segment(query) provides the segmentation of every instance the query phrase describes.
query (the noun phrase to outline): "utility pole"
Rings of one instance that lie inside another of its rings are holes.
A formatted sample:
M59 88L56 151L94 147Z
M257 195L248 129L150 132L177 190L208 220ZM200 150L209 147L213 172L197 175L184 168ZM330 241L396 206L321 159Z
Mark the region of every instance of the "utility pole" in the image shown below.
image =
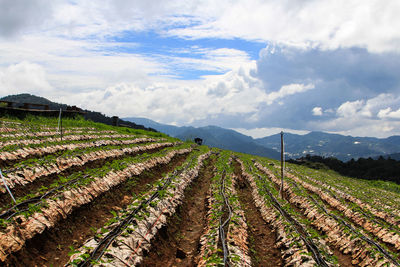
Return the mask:
M285 161L284 152L284 144L283 135L283 131L281 131L281 178L280 195L283 200L283 187L284 171L284 159Z

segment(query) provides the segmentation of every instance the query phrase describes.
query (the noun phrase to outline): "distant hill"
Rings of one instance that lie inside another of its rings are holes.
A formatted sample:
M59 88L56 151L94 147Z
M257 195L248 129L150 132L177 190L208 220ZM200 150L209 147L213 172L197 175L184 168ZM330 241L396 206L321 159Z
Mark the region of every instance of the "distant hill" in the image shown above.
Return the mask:
M16 102L17 103L45 104L49 105L49 109L57 110L61 109L66 110L69 105L56 103L49 100L45 98L29 94L19 94L17 95L11 95L1 98L0 100ZM99 122L107 124L112 126L112 118L98 112L87 110L82 110L87 113L84 115L85 119L91 120L95 122ZM156 131L154 129L145 127L142 125L127 121L121 120L119 123L135 129L141 129L145 130Z
M280 154L274 150L255 143L253 138L239 133L233 130L225 129L217 126L195 127L188 127L186 126L180 127L169 125L161 124L148 119L140 118L123 118L126 120L142 124L148 127L151 127L159 131L186 141L188 139L192 140L196 137L203 139L203 144L213 147L229 150L272 158L276 159L280 159Z
M307 155L307 154L325 157L334 157L346 162L351 159L366 158L370 157L377 158L381 155L385 157L389 156L393 159L400 159L400 136L393 136L383 139L368 137L358 137L346 136L321 132L312 132L303 135L284 133L286 158L299 158ZM262 138L254 139L231 130L224 129L219 127L211 126L195 128L193 127L180 127L169 125L161 124L148 119L140 118L127 118L126 120L133 121L158 130L175 137L191 139L197 136L206 140L209 145L242 152L247 153L251 150L255 151L254 155L265 153L259 146L269 149L270 154L271 149L275 151L273 158L279 158L280 148L280 133ZM238 144L233 147L233 143Z
M312 132L305 135L301 135L286 133L284 134L285 146L285 150L291 158L297 158L302 157L308 154L312 155L316 155L324 157L334 157L344 161L350 160L352 158L356 159L360 158L377 157L381 155L387 155L400 152L400 136L393 136L383 139L368 137L359 137L345 136L337 134L332 134L320 132ZM275 149L280 149L280 134L270 136L254 140L258 143L258 144Z

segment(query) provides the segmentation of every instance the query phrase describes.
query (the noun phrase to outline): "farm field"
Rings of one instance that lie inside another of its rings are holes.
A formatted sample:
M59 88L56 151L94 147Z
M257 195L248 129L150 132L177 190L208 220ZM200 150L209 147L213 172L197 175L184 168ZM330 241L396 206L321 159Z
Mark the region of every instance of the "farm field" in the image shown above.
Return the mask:
M0 266L400 266L400 186L389 182L360 180L341 176L331 171L323 171L290 164L286 164L282 198L279 193L280 181L280 161L196 145L192 142L184 142L161 133L110 126L78 119L63 119L62 137L59 132L57 119L37 117L29 117L24 120L0 117L0 167L3 177L0 188Z

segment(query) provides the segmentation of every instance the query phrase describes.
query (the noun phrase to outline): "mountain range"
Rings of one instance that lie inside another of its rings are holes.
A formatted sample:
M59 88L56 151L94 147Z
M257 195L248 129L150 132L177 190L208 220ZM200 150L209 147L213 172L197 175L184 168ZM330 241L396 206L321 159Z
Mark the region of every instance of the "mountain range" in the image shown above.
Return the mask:
M285 151L286 158L296 158L304 156L308 154L329 157L335 157L343 161L347 161L353 158L356 159L361 157L366 158L371 157L375 158L381 156L399 159L400 145L400 136L392 136L384 139L371 137L356 137L320 132L312 132L303 135L284 133ZM198 137L204 139L204 144L230 150L278 159L280 158L280 134L255 139L232 130L222 128L215 126L197 127L186 126L180 127L171 125L161 124L151 120L143 118L125 118L125 120L134 122L152 128L183 140Z
M366 158L370 157L377 158L380 156L400 160L400 136L392 136L384 139L369 137L358 137L346 136L321 132L312 132L303 135L284 133L285 149L285 154L287 158L299 158L308 154L326 157L335 157L343 161L347 161L353 158L357 159L361 157ZM121 120L122 124L135 128L141 129L156 130L178 138L182 140L193 139L198 137L203 139L203 144L214 147L277 159L280 159L280 134L255 139L230 129L213 126L198 127L186 126L179 127L177 126L158 123L149 119L132 117ZM4 97L0 99L22 103L27 102L41 104L48 104L52 110L61 108L65 109L68 105L55 103L45 98L27 94L21 94ZM86 110L85 118L95 121L110 124L112 123L112 119L98 112Z
M279 153L273 149L257 144L252 137L244 135L233 130L223 128L215 126L196 127L188 126L179 127L177 126L161 124L146 118L124 118L124 120L130 121L139 124L145 125L146 127L150 127L164 133L182 140L192 140L197 137L203 139L203 144L211 147L215 147L228 150L262 156L277 159L281 158Z

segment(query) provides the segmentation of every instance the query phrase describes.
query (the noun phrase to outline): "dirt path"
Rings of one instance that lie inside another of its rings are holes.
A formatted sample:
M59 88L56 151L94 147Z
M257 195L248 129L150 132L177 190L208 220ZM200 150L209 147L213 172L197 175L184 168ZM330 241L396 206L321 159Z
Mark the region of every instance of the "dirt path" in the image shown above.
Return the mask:
M248 235L251 261L253 266L283 266L283 263L280 250L275 246L276 240L276 235L263 219L261 214L255 205L252 197L250 185L241 174L240 165L235 161L234 163L235 173L238 177L238 181L236 185L236 189L243 212L244 211L248 228Z
M169 266L196 266L194 258L198 255L200 246L199 241L206 225L207 208L206 207L206 199L210 185L210 183L214 170L214 158L206 161L198 176L193 182L190 187L185 190L185 196L182 204L177 210L174 216L169 218L166 226L160 229L156 237L152 242L153 246L142 262L141 266L158 266L162 267Z
M86 239L94 235L92 229L97 229L103 226L112 216L111 211L117 211L126 207L132 200L132 194L138 194L147 190L147 185L161 178L163 173L169 172L173 170L184 162L188 154L175 156L168 165L159 165L145 172L138 176L134 176L126 182L103 194L88 204L82 206L73 212L67 219L60 222L58 226L50 229L46 229L43 233L26 242L25 248L9 257L7 264L9 266L63 266L69 259L68 252L70 252L70 246L76 248L82 245Z

